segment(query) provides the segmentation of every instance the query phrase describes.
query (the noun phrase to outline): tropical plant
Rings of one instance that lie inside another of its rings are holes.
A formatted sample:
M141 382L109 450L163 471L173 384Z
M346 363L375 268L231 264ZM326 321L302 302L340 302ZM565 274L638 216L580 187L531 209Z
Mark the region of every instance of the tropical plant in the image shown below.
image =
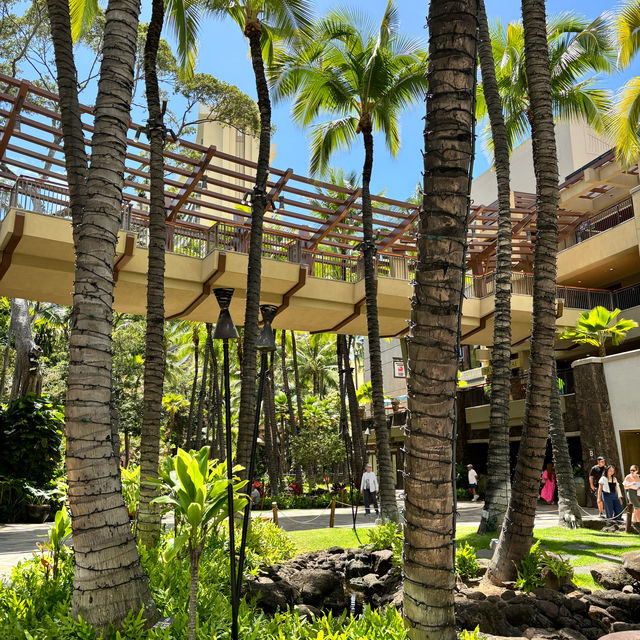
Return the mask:
M634 76L622 86L615 97L614 103L609 122L609 130L613 137L616 145L617 158L627 167L637 164L640 153L640 76ZM618 69L625 69L640 51L640 0L628 0L620 5L617 10L610 13L611 19L610 23L618 53L617 63Z
M53 525L49 531L49 541L48 546L53 556L52 573L53 580L57 580L58 574L60 555L63 551L65 542L70 536L72 532L71 525L71 519L65 505L61 509L56 512Z
M410 640L422 640L426 635L434 640L448 640L455 637L453 532L455 528L454 499L455 457L453 446L455 439L455 411L460 327L465 267L465 253L473 152L474 103L477 49L477 3L473 0L458 0L450 2L431 2L429 6L429 57L425 128L423 204L420 212L417 239L417 260L408 345L408 437L405 441L405 536L403 560L405 620ZM425 496L438 494L425 510ZM437 610L429 605L437 600Z
M598 355L602 357L606 356L606 345L609 340L616 347L624 341L629 330L638 327L638 323L633 320L621 319L616 321L621 309L608 310L604 307L598 306L591 310L581 313L575 327L567 327L559 335L559 339L570 340L578 344L588 344L598 348Z
M479 566L477 560L475 549L466 541L464 545L456 549L456 557L455 561L457 574L464 580L474 579L478 576Z
M491 355L492 381L488 391L490 407L487 465L488 470L485 503L478 531L479 535L486 533L488 522L500 524L507 509L510 492L510 442L509 407L511 384L511 283L512 237L509 147L491 40L484 0L478 0L479 45L478 50L481 69L484 101L489 119L494 152L494 162L498 194L498 214L497 227L493 346Z
M152 481L163 494L153 499L153 503L171 506L180 518L181 526L167 545L164 552L165 561L169 561L179 553L185 545L188 549L190 568L190 586L188 636L189 640L196 640L196 609L198 589L198 571L201 554L209 531L216 528L228 515L227 491L230 483L226 476L227 472L227 463L216 464L209 460L210 447L204 446L197 452L179 449L174 457L165 459L159 471L160 480ZM232 484L234 494L232 515L243 509L247 499L239 494L240 489L247 483L235 477ZM240 470L236 466L234 473Z
M556 257L558 249L557 210L559 200L557 151L554 129L553 79L552 75L553 61L550 55L544 0L522 0L526 75L530 79L528 90L531 110L533 161L536 179L537 227L534 252L533 319L530 372L526 395L523 432L510 500L497 546L486 576L495 583L501 583L514 577L516 568L531 546L536 503L538 496L540 472L545 452L541 443L546 442L549 432L551 383L555 383L553 367L556 314L554 302L556 294ZM558 52L551 46L553 57ZM554 28L553 20L549 28Z
M611 106L609 92L599 85L596 75L584 76L588 73L608 73L613 70L615 55L609 32L607 17L603 14L591 22L575 13L567 12L551 17L545 27L550 69L550 95L554 117L566 119L581 118L599 132L604 132L606 115ZM510 151L529 134L534 117L533 102L527 82L525 32L523 22L517 21L505 26L498 21L490 30L493 55L496 64L497 81L503 107L508 147ZM478 88L479 97L477 111L479 116L485 115L487 111L482 84Z
M141 471L141 466L135 465L130 465L121 468L122 489L123 497L127 506L128 512L130 516L138 516L141 481L140 483Z
M530 549L527 553L523 555L518 566L516 566L517 578L516 583L516 587L520 590L528 592L544 585L544 581L541 576L542 560L544 551L540 545L540 541L537 541Z
M260 563L267 565L271 565L291 559L296 555L297 550L295 545L287 533L272 522L255 519L250 524L247 534L247 539L246 543L248 551L258 556Z
M298 363L302 384L311 383L312 394L322 399L327 391L336 388L338 380L335 340L331 334L305 334L302 341L298 342L297 349Z
M310 170L315 173L326 169L330 158L338 150L351 147L361 133L365 154L362 175L362 241L371 379L373 383L373 409L376 438L382 516L395 521L399 518L395 499L394 480L385 414L376 285L376 247L373 235L373 218L370 190L373 162L374 130L384 134L387 148L394 156L400 148L399 117L403 109L422 98L426 84L425 67L426 56L420 41L400 35L397 7L389 0L380 24L373 30L360 15L346 10L338 10L330 13L316 24L309 38L299 40L292 50L285 52L276 59L273 75L273 92L277 99L294 96L292 111L293 119L304 126L312 125ZM336 116L333 120L317 123L317 119L325 115Z
M393 559L394 564L400 565L402 561L402 556L403 534L402 527L396 523L389 521L366 530L367 545L374 551L387 549L392 550L394 554Z

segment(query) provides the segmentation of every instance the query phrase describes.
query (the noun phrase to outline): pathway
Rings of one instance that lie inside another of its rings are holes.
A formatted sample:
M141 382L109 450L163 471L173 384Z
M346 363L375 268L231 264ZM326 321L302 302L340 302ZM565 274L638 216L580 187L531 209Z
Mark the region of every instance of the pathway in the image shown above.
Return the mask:
M42 524L16 524L0 525L0 576L7 576L15 564L31 555L37 548L37 543L46 540L51 523ZM286 531L290 531L329 528L329 508L322 509L279 510L279 526ZM481 520L482 503L459 502L458 507L459 516L457 522L458 526L477 526ZM549 505L539 505L536 513L535 528L553 527L557 525L557 509ZM353 527L352 513L350 508L336 508L335 527ZM375 526L375 515L365 516L363 508L359 506L357 514L357 528ZM253 512L253 518L271 518L271 511ZM166 523L170 525L172 520L168 519Z

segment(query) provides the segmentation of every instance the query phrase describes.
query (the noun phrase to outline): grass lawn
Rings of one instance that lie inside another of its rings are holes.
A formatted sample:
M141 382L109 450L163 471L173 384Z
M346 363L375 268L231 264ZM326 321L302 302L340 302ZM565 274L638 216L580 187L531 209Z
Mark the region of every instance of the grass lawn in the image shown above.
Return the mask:
M611 561L598 555L619 556L626 551L640 550L640 536L636 534L607 533L586 529L571 530L559 527L553 527L534 530L534 541L541 540L543 546L546 550L569 558L574 567L586 566ZM334 546L349 548L358 547L359 543L352 529L346 528L323 529L287 532L301 553L322 550ZM489 548L491 539L497 535L494 533L481 536L476 533L476 526L460 526L457 530L457 542L461 544L467 542L476 549ZM575 575L574 582L579 586L593 589L598 587L588 573ZM362 543L367 544L367 529L361 529L359 533ZM581 544L587 548L570 548ZM614 546L607 545L615 542Z

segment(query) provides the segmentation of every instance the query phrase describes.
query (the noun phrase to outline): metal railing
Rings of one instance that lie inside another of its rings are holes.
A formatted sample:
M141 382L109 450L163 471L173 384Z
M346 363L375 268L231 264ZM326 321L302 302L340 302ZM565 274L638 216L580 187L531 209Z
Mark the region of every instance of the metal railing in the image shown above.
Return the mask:
M601 233L617 226L633 218L634 216L634 209L632 199L629 197L597 214L581 223L571 235L564 239L559 248L561 250L585 241Z
M311 251L302 249L302 261L309 266L309 275L317 278L328 279L352 283L358 282L362 277L361 260L354 256L343 255L317 251Z

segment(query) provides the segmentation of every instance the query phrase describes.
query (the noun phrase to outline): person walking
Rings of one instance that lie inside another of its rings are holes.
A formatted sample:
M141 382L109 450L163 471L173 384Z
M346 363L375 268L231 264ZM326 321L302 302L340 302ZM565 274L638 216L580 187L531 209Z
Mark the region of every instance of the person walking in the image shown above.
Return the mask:
M633 506L633 510L632 521L635 523L640 523L640 476L638 473L638 466L634 464L630 468L629 474L624 478L623 485L625 490L627 502Z
M597 458L597 463L591 469L589 473L589 481L592 497L598 508L600 517L603 518L605 517L603 504L598 497L600 495L599 488L599 482L602 476L604 475L606 466L604 457L601 456Z
M609 465L599 481L598 496L598 501L603 503L607 519L620 519L620 515L624 504L620 486L615 476L616 469L614 465Z
M365 511L365 515L370 515L370 505L373 504L376 514L379 514L378 502L377 501L377 494L379 487L376 475L372 470L372 464L367 464L362 477L361 486L361 492L364 498Z
M555 502L556 480L556 474L552 463L548 463L546 468L542 475L542 481L543 485L540 496L547 504L551 504Z
M479 495L476 493L478 485L478 479L479 477L477 473L473 468L472 464L467 464L468 478L468 488L470 493L472 497L472 502L479 500Z

